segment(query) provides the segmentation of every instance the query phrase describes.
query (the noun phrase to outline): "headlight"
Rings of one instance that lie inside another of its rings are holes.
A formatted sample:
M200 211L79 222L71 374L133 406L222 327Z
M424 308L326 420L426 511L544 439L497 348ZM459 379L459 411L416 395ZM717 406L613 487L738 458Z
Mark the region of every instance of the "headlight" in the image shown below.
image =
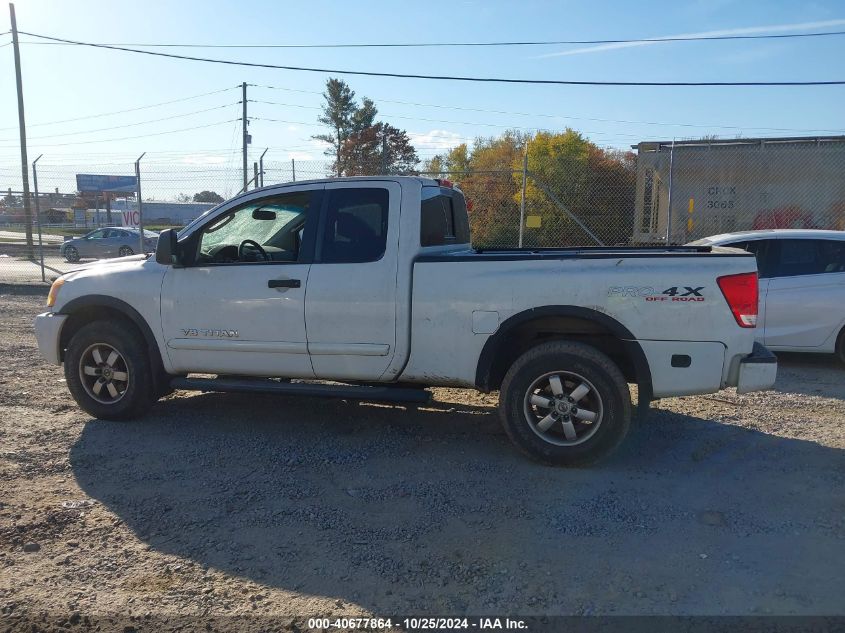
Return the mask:
M53 282L50 288L47 299L47 306L52 308L55 303L59 289L65 284L65 280L60 277Z

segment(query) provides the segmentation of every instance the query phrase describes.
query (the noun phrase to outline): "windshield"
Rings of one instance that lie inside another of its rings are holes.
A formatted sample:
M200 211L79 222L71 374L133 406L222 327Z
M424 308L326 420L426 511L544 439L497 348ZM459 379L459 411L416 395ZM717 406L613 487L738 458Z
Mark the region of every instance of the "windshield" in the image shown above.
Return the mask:
M245 207L233 214L224 216L215 224L206 229L202 241L203 250L221 244L233 244L238 245L246 236L262 245L266 245L268 241L292 220L302 213L304 209L283 205L270 204L260 205L256 204ZM276 214L273 219L255 219L252 212L259 211Z

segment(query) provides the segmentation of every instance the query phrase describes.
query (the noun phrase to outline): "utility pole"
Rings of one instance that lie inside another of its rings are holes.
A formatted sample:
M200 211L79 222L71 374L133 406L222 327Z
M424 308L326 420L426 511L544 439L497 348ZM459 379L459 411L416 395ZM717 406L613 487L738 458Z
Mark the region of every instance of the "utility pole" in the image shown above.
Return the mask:
M32 227L32 213L30 201L29 181L28 172L29 167L27 153L26 131L20 58L18 35L14 3L9 3L10 17L13 40L13 46L16 78L17 98L19 123L22 181L27 255L30 259L34 258Z
M246 191L248 187L248 150L249 136L247 128L248 124L247 115L247 86L246 82L242 82L242 132L243 136L242 140L243 184L243 191Z
M46 282L44 263L43 243L42 238L42 232L40 216L40 208L36 164L44 154L40 154L32 164L33 184L35 203L35 214L38 231L38 236L42 282Z
M292 180L292 182L296 182L296 174L295 159L291 157Z

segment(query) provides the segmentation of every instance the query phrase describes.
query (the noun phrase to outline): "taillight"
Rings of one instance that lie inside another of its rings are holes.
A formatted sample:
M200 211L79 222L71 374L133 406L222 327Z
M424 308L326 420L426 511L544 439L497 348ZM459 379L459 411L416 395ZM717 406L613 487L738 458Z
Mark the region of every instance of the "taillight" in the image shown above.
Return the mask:
M750 328L756 327L758 311L758 274L754 272L718 277L717 282L730 308L739 327Z

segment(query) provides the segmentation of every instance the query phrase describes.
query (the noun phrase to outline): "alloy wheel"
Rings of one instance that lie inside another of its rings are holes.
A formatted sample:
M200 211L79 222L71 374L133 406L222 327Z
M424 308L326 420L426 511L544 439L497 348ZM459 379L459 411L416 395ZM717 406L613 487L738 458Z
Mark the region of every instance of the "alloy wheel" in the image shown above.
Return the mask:
M595 434L602 422L604 409L602 398L592 383L576 373L567 371L548 372L536 379L527 390L524 400L524 411L526 420L533 432L545 441L558 446L572 446L583 443Z
M81 382L87 394L96 401L102 404L114 404L123 398L129 386L129 370L126 361L119 351L110 345L103 343L99 343L89 346L81 355L79 363L79 373Z

